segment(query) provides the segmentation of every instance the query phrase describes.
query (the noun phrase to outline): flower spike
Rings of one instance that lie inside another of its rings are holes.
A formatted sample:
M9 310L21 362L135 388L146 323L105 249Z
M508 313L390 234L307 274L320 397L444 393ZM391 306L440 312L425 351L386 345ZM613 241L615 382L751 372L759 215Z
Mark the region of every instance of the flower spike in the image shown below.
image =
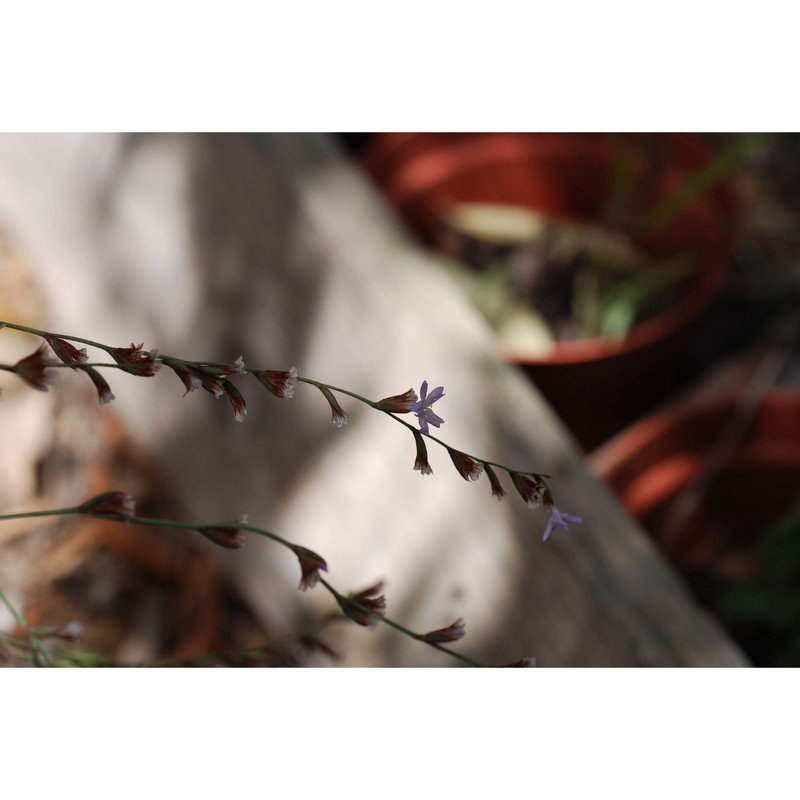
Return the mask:
M467 481L474 481L478 480L484 468L482 463L461 452L448 447L448 451L455 466L460 475Z
M418 398L416 392L409 388L404 394L388 397L374 403L373 407L379 410L390 413L409 413L417 402Z
M528 476L514 472L510 472L511 479L515 487L530 509L538 508L542 501L546 488L545 484Z
M48 381L44 370L51 364L45 356L46 348L46 344L41 344L39 348L32 354L20 360L14 365L13 370L20 378L34 388L40 391L48 391Z
M288 371L271 370L255 371L253 373L258 380L275 396L279 398L292 398L294 393L297 381L297 369L293 367Z
M386 605L385 597L379 594L382 590L383 582L379 582L360 592L346 597L337 594L336 599L343 613L349 618L358 624L367 627L374 627L385 613Z
M165 359L164 362L178 376L185 388L184 397L189 393L202 387L202 382L195 372L182 364Z
M134 498L125 492L117 491L109 491L100 494L84 502L78 507L80 512L87 515L101 515L113 517L127 522L135 515L136 505Z
M148 377L154 376L161 365L157 360L158 350L143 351L143 343L136 345L132 343L129 348L109 348L108 351L111 356L123 370L134 375Z
M326 385L319 384L318 387L330 405L332 412L332 424L339 428L348 424L348 415L341 407L331 391Z
M63 363L72 365L85 363L88 359L86 347L79 349L63 338L47 333L43 337Z
M328 571L327 564L323 558L309 549L299 545L295 545L290 549L297 555L301 569L301 578L299 586L301 590L312 588L318 583L320 576L318 571Z
M484 470L490 482L493 496L500 500L507 495L501 484L495 472L488 463L484 463Z
M459 618L453 623L445 628L439 629L423 634L414 634L414 638L430 644L437 644L457 641L464 637L465 633L465 626L463 619Z
M231 404L235 420L242 423L247 412L245 401L238 389L228 380L223 380L222 385L223 389Z
M413 469L420 471L422 476L432 474L432 469L428 461L426 445L422 436L418 431L412 429L416 444L417 452L416 460Z
M94 384L98 394L100 405L104 405L111 402L115 397L112 392L108 383L98 371L91 367L87 366L83 368Z
M226 526L202 526L197 528L198 532L219 546L231 549L237 549L243 546L245 539L245 532L239 528ZM249 521L247 514L241 514L236 522L240 524L247 524Z

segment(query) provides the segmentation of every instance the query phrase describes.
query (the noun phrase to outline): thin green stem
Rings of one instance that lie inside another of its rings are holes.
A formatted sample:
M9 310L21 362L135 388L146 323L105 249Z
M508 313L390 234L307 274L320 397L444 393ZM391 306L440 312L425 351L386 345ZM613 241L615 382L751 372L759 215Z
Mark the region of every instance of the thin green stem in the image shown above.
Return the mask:
M47 335L71 341L76 341L109 352L116 348L88 339L71 335L54 333L14 323L6 322L0 322L0 327L4 327L32 334L41 337L43 337Z
M32 627L21 613L14 606L8 599L4 592L0 589L0 600L8 609L20 627L24 628L28 634L31 642L33 646L46 666L53 667L54 663L51 657L38 637Z

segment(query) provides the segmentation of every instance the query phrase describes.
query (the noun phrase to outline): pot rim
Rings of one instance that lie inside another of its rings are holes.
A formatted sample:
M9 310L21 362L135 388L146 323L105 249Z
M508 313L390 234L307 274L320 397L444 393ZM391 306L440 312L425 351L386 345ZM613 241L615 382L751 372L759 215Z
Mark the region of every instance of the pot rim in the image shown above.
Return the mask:
M591 162L606 161L612 156L612 145L608 138L595 134L566 134L544 133L532 137L528 134L514 133L498 133L482 137L468 136L438 148L432 140L432 149L396 166L387 191L401 214L419 198L431 193L435 186L443 183L456 173L463 175L489 168L523 162L557 164L561 162ZM668 309L633 327L622 340L603 336L557 341L546 355L535 356L498 342L498 355L505 361L525 366L544 367L604 361L644 349L684 329L701 316L713 302L726 280L728 270L725 256L721 251L716 257L704 258L692 289ZM678 175L686 171L676 166L666 171L667 175ZM713 206L706 195L698 200L706 209Z
M645 417L618 434L592 454L590 460L593 472L612 487L617 473L626 466L632 455L640 452L658 439L666 436L697 417L721 412L732 413L742 398L738 393L726 393L714 397L682 402ZM791 388L776 388L767 392L761 399L757 415L781 412L787 413L795 409L800 414L800 390ZM800 456L800 441L796 447Z

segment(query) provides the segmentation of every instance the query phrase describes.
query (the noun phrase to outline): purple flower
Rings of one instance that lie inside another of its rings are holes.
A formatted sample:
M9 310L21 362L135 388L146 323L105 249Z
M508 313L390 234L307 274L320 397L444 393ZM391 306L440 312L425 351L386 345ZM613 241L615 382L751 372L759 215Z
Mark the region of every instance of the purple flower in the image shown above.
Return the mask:
M562 512L553 504L550 511L550 517L543 536L543 541L547 540L556 525L557 526L569 531L569 523L578 524L582 524L582 518Z
M410 407L411 412L415 414L418 418L420 429L425 434L429 433L429 424L433 425L438 428L444 421L429 407L444 395L444 390L441 386L436 388L428 395L427 391L428 387L427 381L423 381L420 391L420 399Z

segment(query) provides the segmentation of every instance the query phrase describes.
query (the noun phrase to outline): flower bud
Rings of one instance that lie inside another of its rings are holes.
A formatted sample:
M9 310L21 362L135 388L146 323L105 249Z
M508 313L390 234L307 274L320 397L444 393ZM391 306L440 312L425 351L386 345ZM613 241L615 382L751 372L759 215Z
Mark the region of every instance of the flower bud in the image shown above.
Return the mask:
M305 590L314 587L320 578L319 571L328 571L327 564L323 558L309 549L295 544L292 548L298 558L302 572L299 588Z
M230 549L237 549L243 546L245 539L245 533L241 528L223 526L202 526L197 528L198 532L217 545ZM241 514L237 521L240 524L247 524L249 521L247 514Z
M383 590L383 582L378 583L358 593L345 597L336 595L337 602L345 615L358 624L367 627L374 627L385 613L386 603L384 595L374 596Z
M507 495L501 484L494 470L488 463L484 463L484 470L490 482L493 496L500 500Z
M125 492L117 491L109 491L98 495L86 501L79 506L80 513L92 516L102 515L128 521L135 515L136 506L134 498Z
M418 400L417 393L410 389L403 394L385 398L374 403L373 407L384 412L395 413L409 413Z
M48 391L48 381L44 370L51 364L45 356L46 348L46 344L42 344L35 352L19 361L14 365L13 370L18 376L34 388L40 391Z
M293 366L289 371L267 370L254 372L255 377L275 396L279 398L292 398L297 381L297 369Z
M457 641L464 637L465 633L465 626L463 619L459 618L453 623L445 628L439 629L423 634L414 634L414 638L430 644L437 644Z
M546 489L545 484L528 476L513 472L510 475L513 483L520 495L527 504L529 508L533 509L538 508L541 503L542 497Z
M426 445L422 436L415 428L412 432L414 435L417 451L416 460L413 469L421 472L421 475L428 475L432 474L432 469L428 461Z
M222 387L231 404L236 422L243 422L244 417L247 413L245 401L243 397L236 387L229 380L222 380Z
M483 464L479 462L467 455L451 448L447 449L455 466L460 475L466 480L471 481L477 481L483 471Z
M341 407L331 391L326 385L318 385L318 387L325 397L331 407L332 413L332 423L338 428L345 426L348 422L348 415Z
M147 377L154 376L161 365L156 361L158 354L158 350L143 351L143 343L136 345L132 343L130 348L109 348L108 352L118 365L125 371L134 375Z
M66 340L62 338L46 332L43 337L51 347L55 353L63 363L72 365L85 363L88 359L86 348L79 349Z
M101 405L107 404L115 399L108 383L98 371L91 367L85 366L83 370L93 382L98 393L99 401Z

